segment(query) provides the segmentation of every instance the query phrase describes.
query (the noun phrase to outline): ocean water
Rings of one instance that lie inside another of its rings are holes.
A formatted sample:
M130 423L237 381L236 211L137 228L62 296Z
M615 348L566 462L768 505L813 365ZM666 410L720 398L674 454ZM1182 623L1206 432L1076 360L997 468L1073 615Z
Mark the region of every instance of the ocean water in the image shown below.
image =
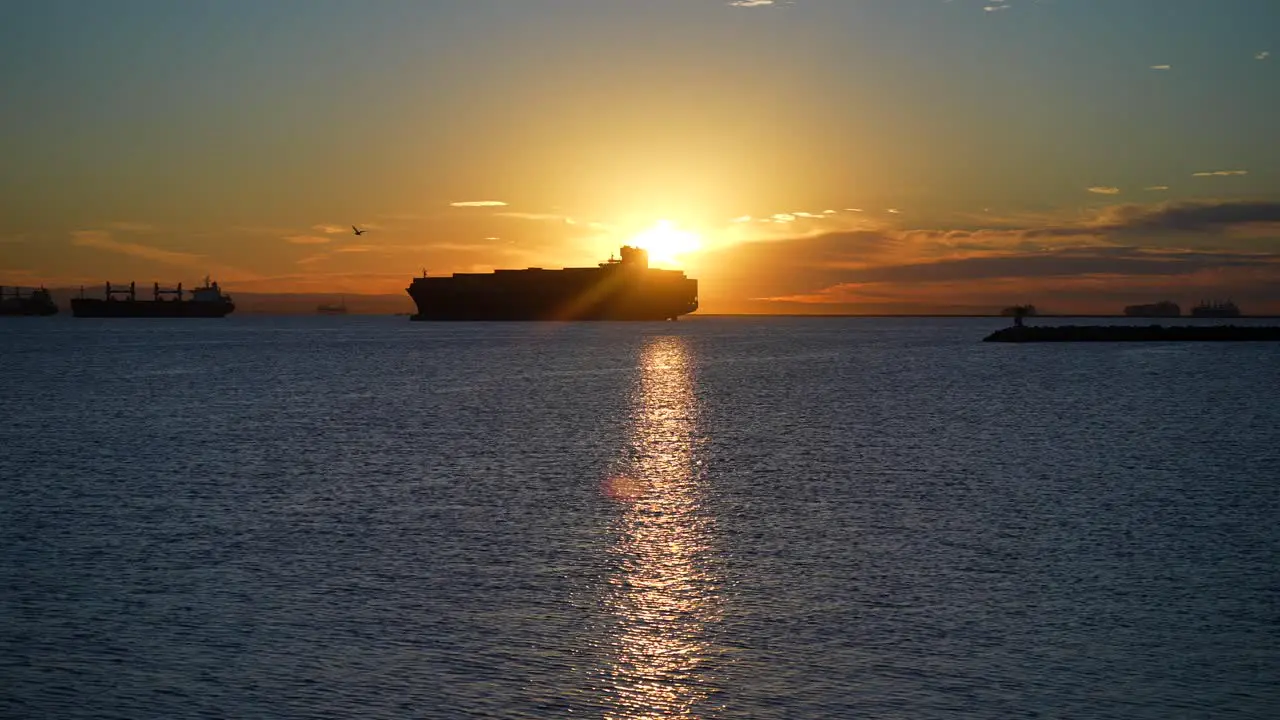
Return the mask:
M7 318L0 330L0 716L16 718L1133 718L1280 717L1280 344L993 345L977 342L1001 320L693 318L676 323L430 325L393 318L234 318L210 321L94 321Z

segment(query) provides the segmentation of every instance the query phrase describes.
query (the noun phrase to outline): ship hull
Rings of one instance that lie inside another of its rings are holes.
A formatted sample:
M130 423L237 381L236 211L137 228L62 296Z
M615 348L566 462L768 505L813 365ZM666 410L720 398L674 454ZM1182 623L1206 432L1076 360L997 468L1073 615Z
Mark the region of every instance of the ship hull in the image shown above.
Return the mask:
M16 304L0 306L0 316L49 316L57 314L58 309L55 305L37 304L31 303L29 304Z
M595 301L585 301L576 296L496 295L489 297L459 297L445 293L411 292L419 311L409 319L418 321L467 322L521 321L655 321L672 320L697 310L696 301L685 297L637 292L625 297L608 298Z
M521 312L491 312L459 311L451 312L417 313L410 316L410 321L441 322L547 322L588 321L661 321L676 320L680 315L638 314L578 314L574 315L548 314L532 314Z
M71 300L72 316L79 318L221 318L231 313L235 307L232 302L175 301L124 301L87 298L76 298Z

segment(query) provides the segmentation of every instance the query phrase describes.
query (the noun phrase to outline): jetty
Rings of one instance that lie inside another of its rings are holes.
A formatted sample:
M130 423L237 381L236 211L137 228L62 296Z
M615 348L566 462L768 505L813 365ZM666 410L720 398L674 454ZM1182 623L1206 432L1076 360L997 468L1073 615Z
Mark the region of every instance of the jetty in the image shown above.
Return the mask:
M1098 326L1089 325L1049 326L1033 326L1017 324L996 331L984 338L984 342L1029 343L1036 342L1174 342L1197 341L1280 341L1280 327L1272 326L1209 325L1203 326L1120 325Z

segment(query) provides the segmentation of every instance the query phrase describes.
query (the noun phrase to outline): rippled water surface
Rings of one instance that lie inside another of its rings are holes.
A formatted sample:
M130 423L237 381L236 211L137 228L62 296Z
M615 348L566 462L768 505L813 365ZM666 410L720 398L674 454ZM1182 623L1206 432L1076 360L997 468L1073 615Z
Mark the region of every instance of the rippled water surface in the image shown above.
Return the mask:
M0 716L32 718L405 718L409 717L596 718L1131 718L1280 717L1280 344L987 345L978 342L999 320L699 319L663 324L418 324L399 318L230 318L220 321L97 321L60 318L0 322Z

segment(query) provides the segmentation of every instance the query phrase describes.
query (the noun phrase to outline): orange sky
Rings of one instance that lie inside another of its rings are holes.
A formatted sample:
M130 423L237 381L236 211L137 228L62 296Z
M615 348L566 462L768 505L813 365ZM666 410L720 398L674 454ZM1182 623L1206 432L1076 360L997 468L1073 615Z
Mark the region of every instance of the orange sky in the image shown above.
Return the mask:
M699 279L703 312L965 312L1028 302L1054 312L1113 312L1130 303L1233 298L1249 312L1280 312L1280 144L1273 141L1280 86L1264 29L1280 21L1280 3L1243 1L1234 15L1189 5L1156 16L1135 4L1100 10L1078 3L932 1L748 3L580 3L336 5L280 13L269 5L232 0L206 9L132 1L113 8L52 0L23 7L0 32L0 90L11 102L0 144L0 283L61 287L116 282L195 282L208 273L233 292L401 293L416 273L595 264L665 220L668 234L642 241L684 246L674 263Z
M1280 276L1280 259L1258 243L1277 230L1275 222L1250 220L1254 214L1271 212L1271 202L1208 201L1145 206L1110 206L1065 217L979 217L947 229L914 229L901 212L824 208L788 211L761 218L742 216L721 224L611 224L586 217L521 211L489 201L458 201L477 204L444 208L434 216L371 218L360 237L336 222L296 228L241 227L214 241L214 233L185 233L180 241L162 227L135 221L106 222L99 228L72 231L64 243L47 244L9 243L7 250L25 250L24 262L47 271L5 268L4 283L98 286L102 281L193 282L208 272L234 292L400 294L411 277L425 269L432 274L509 267L587 265L603 260L627 241L651 245L656 266L680 268L699 279L703 312L967 312L1029 302L1051 312L1115 312L1125 304L1169 298L1188 306L1203 299L1232 296L1255 313L1279 311L1273 295ZM439 235L473 239L455 242L429 241Z

